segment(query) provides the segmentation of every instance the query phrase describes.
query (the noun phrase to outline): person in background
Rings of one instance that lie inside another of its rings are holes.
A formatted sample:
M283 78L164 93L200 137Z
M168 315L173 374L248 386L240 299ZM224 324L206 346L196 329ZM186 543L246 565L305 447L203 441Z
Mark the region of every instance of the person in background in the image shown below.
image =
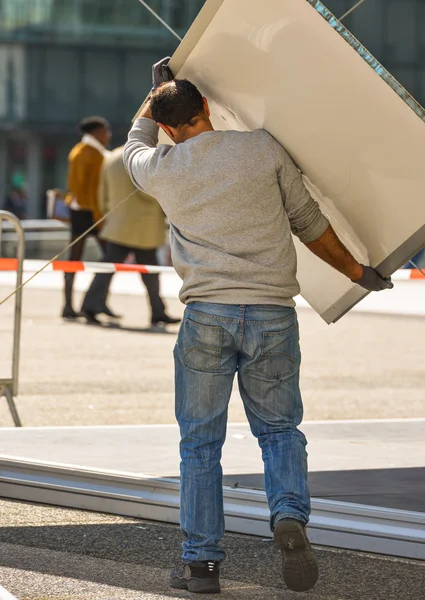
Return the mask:
M102 213L106 214L126 198L130 196L124 203L109 214L99 236L106 242L105 262L123 263L132 252L138 264L157 265L157 249L164 243L165 233L165 215L156 200L135 188L124 168L123 159L123 147L118 147L104 161L100 179L99 194L99 206ZM81 312L90 324L100 324L97 316L104 311L113 273L100 273L95 276L82 304ZM166 313L164 303L159 293L159 274L140 274L148 292L151 310L151 325L179 323L181 319L169 317Z
M95 116L84 118L79 124L79 129L82 134L82 139L71 151L68 158L69 163L67 193L65 200L70 209L71 233L71 241L75 240L87 231L95 222L101 218L101 214L98 204L98 190L101 170L104 158L108 152L106 148L111 140L111 129L109 123L102 117ZM74 319L80 316L73 308L73 286L75 273L65 273L65 304L61 316L66 319ZM81 260L86 238L84 237L71 248L70 261L76 261ZM101 311L111 317L117 318L105 305ZM99 240L99 228L95 228L90 234L95 236ZM104 243L99 241L102 247Z
M274 541L283 554L283 577L289 589L305 592L314 586L319 575L316 559L305 530L311 511L307 475L306 437L298 428L304 414L299 382L301 356L294 298L300 290L296 275L297 256L291 233L299 237L309 250L363 288L375 292L393 287L372 268L358 263L343 245L304 185L301 174L285 149L266 131L214 131L207 100L191 82L183 80L166 81L171 73L163 73L167 58L153 67L153 92L132 127L124 151L124 162L135 186L156 197L170 220L173 263L184 283L179 296L187 306L174 351L176 416L180 427L181 485L180 520L184 537L182 567L171 573L170 586L200 593L220 592L219 565L226 555L219 542L224 533L224 522L221 453L226 434L228 406L236 373L250 428L261 446ZM159 126L176 145L158 144Z
M4 206L4 210L5 210L13 214L21 220L27 219L27 197L25 192L23 188L14 186L10 191L6 198Z

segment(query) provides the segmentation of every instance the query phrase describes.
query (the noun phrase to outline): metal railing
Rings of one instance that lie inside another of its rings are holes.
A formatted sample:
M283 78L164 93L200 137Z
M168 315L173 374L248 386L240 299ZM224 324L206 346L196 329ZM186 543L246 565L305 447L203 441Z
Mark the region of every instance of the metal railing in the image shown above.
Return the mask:
M14 227L18 238L17 251L18 264L16 286L18 290L15 295L14 319L13 328L12 372L11 378L0 378L0 397L4 396L7 401L15 426L20 427L22 426L14 400L18 393L19 379L20 353L21 319L22 321L22 290L21 286L23 277L23 264L25 253L25 237L23 229L19 219L14 215L6 211L0 210L0 229L3 220L10 222Z

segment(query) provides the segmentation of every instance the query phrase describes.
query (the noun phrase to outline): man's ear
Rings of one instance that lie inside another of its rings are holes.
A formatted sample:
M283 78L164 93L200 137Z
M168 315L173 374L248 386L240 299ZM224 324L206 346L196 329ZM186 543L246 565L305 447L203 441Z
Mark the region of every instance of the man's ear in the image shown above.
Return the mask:
M207 117L210 117L211 112L209 106L207 98L203 97L204 111L206 113Z
M158 123L158 125L167 135L172 141L175 141L175 135L173 131L170 127L165 125L161 123Z

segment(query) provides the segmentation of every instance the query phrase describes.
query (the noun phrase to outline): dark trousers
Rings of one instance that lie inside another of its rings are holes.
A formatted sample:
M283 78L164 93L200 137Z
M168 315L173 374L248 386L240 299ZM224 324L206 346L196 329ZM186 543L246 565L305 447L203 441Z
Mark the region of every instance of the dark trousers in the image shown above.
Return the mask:
M113 273L97 273L83 301L82 310L98 314L102 312L106 304L108 294L113 275ZM117 263L123 263L129 254L133 252L136 258L137 264L157 265L156 249L145 249L133 248L109 242L106 245L104 262ZM159 293L159 274L141 274L142 280L147 290L149 298L153 320L158 319L165 315L165 307Z
M91 211L79 210L80 211L71 210L71 242L77 239L94 224L93 215ZM64 279L65 283L64 291L65 293L65 306L72 309L73 291L75 273L65 273ZM85 236L72 246L69 258L72 261L80 261L82 257L86 240ZM99 231L97 228L88 234L95 237L104 252L105 246L105 242L98 237Z

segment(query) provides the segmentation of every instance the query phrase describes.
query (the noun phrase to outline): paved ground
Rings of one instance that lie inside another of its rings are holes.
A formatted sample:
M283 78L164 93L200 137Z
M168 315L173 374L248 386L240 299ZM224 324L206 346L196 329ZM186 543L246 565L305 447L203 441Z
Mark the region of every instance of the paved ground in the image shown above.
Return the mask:
M60 291L29 289L25 291L22 345L21 382L18 406L24 424L28 426L155 423L170 423L174 421L172 352L177 328L170 328L167 333L153 333L147 330L148 320L145 298L138 296L114 296L110 304L125 315L122 329L89 327L82 324L65 323L58 319L62 298ZM400 317L354 313L347 315L337 325L328 326L311 310L299 310L303 356L302 385L304 396L306 420L327 419L425 417L425 319L418 317ZM7 373L13 302L0 306L0 368L3 375ZM235 393L235 402L231 403L230 421L244 421L243 409ZM4 400L0 404L0 426L12 425ZM170 314L181 314L183 307L175 298L168 301ZM1 285L0 297L11 289Z
M194 597L186 592L173 591L168 588L168 571L178 563L180 534L175 526L93 513L10 502L0 501L0 583L20 600L165 600ZM319 583L312 592L297 595L284 588L280 578L280 558L272 543L258 538L239 535L226 535L224 543L228 556L222 570L224 592L221 597L231 600L292 600L296 598L308 600L418 600L423 597L423 585L425 578L425 563L332 549L318 548L317 553L321 574Z

